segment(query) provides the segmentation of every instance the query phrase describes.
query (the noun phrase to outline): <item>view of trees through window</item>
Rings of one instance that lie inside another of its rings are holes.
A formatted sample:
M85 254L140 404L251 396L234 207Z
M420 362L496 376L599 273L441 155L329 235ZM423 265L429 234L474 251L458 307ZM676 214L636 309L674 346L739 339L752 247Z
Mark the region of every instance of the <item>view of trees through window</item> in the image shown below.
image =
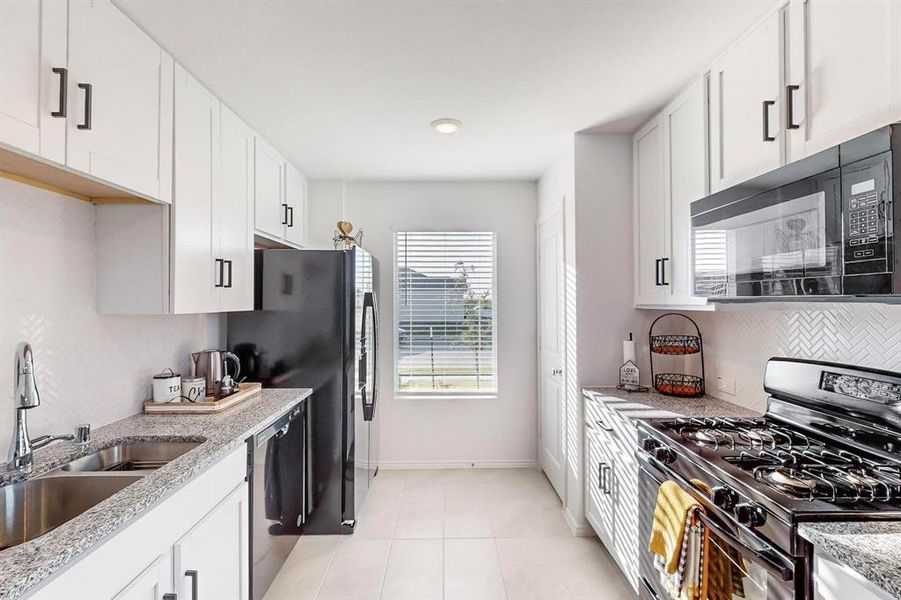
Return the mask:
M398 232L396 239L396 275L395 298L397 335L396 372L396 388L401 392L446 393L462 392L489 393L496 390L495 319L494 293L495 272L495 241L493 232Z

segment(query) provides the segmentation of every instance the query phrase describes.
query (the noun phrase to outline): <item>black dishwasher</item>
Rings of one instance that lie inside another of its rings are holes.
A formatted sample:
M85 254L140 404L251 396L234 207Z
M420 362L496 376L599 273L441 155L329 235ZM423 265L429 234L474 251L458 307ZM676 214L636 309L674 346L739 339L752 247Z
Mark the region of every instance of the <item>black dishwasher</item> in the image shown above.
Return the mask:
M250 591L252 600L263 598L300 536L305 519L312 508L309 477L311 473L310 438L307 401L304 401L248 440L248 470L250 526Z

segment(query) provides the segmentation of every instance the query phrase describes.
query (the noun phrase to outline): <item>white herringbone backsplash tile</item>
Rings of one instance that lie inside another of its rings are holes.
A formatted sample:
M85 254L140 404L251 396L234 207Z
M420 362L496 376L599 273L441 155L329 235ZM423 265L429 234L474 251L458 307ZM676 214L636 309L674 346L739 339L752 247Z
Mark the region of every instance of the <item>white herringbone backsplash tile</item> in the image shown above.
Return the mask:
M709 392L752 408L763 409L766 396L763 389L763 374L767 359L774 356L796 357L830 361L901 371L901 306L893 305L855 303L831 304L812 303L798 304L721 305L716 312L692 315L699 322L704 338ZM734 399L717 391L715 382L718 374L736 380L737 393Z
M88 422L96 427L141 411L141 402L150 395L149 377L167 366L185 372L188 353L215 343L218 336L218 319L200 315L168 316L98 316L95 309L95 248L94 207L87 203L0 178L0 443L2 463L12 435L13 362L17 342L27 339L34 347L42 405L28 414L32 435L69 432L77 423Z

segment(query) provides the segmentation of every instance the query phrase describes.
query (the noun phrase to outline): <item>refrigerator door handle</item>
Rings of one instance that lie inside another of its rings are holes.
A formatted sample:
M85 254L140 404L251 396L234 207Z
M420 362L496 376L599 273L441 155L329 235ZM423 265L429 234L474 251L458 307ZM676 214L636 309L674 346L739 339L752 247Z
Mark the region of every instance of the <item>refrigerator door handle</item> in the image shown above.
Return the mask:
M372 421L373 419L378 386L378 319L374 292L364 292L361 328L361 340L362 344L359 369L361 384L361 392L364 421ZM370 351L372 352L372 387L370 390L368 384L367 359ZM369 341L367 333L367 317L370 310L372 314L373 333Z

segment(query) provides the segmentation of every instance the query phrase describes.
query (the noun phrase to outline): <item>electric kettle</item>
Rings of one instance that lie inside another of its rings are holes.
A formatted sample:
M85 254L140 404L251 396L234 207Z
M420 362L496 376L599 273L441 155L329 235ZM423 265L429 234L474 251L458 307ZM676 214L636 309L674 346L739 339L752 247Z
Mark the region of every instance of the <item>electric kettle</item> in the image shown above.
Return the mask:
M240 361L235 354L221 350L205 350L191 355L191 371L193 376L205 378L207 393L214 393L219 390L221 380L227 376L236 382L240 374ZM229 373L227 365L228 361L234 364L234 373Z

